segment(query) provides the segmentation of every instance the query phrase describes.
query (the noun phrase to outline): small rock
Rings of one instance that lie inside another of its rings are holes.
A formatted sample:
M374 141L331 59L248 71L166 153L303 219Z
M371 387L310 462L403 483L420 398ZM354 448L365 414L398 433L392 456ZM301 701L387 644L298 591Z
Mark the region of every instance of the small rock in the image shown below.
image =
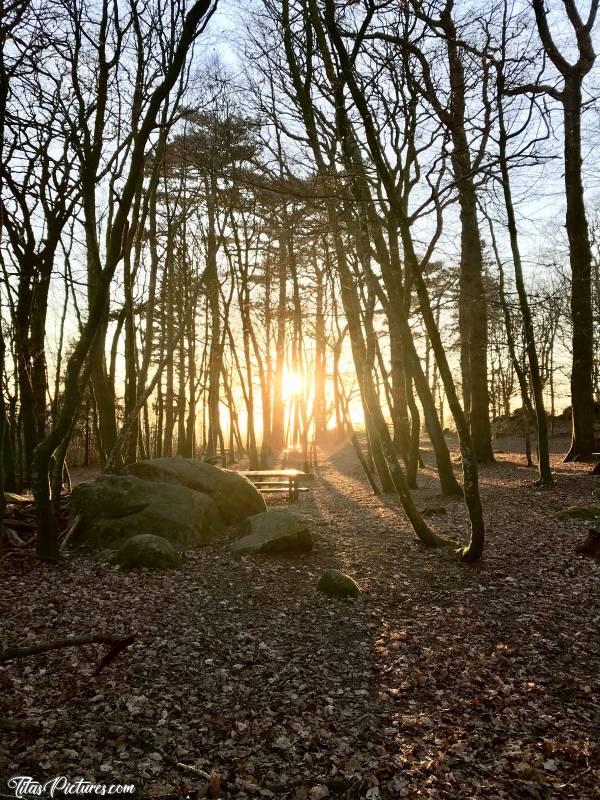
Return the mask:
M356 597L361 594L361 590L355 581L349 576L335 569L331 569L326 571L320 578L317 584L317 590L331 597L337 598L352 597Z
M240 555L263 553L278 554L307 552L312 549L313 541L307 522L303 517L286 509L280 509L251 516L247 521L248 534L232 544L231 550L234 555Z
M143 567L154 569L180 568L182 564L181 556L166 539L150 534L140 534L129 538L116 554L116 562L124 569Z
M99 563L106 564L114 564L117 550L110 549L103 549L94 556L94 560Z
M309 795L310 800L322 800L330 796L329 790L327 786L323 784L319 784L311 788Z
M292 745L288 737L284 736L279 736L273 743L272 748L278 750L287 750L291 749Z

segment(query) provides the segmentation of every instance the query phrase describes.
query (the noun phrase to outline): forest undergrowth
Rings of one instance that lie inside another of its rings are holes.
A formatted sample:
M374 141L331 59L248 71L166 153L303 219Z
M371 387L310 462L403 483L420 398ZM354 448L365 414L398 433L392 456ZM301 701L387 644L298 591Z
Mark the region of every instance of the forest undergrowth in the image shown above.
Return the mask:
M418 544L394 499L373 497L349 446L321 455L315 481L297 508L314 522L315 546L311 554L291 558L267 557L233 559L224 543L190 553L182 571L124 573L81 556L61 567L40 564L29 554L7 553L0 565L0 627L2 639L10 647L103 630L119 637L135 633L136 641L95 678L92 673L100 654L97 646L62 650L8 663L0 671L0 717L37 723L38 733L2 731L0 776L27 775L47 779L59 774L107 783L134 783L140 797L307 798L575 798L597 798L600 781L600 670L598 577L600 565L573 552L587 531L584 522L557 520L554 513L570 505L598 502L599 479L589 475L589 465L563 464L553 455L556 485L548 490L533 488L534 473L510 441L501 442L497 465L482 467L481 483L486 512L488 547L480 564L463 565L449 552L429 551ZM466 523L464 505L437 494L434 470L425 468L414 496L436 531L459 539ZM359 583L363 594L355 601L333 601L315 592L316 579L329 566L344 570Z

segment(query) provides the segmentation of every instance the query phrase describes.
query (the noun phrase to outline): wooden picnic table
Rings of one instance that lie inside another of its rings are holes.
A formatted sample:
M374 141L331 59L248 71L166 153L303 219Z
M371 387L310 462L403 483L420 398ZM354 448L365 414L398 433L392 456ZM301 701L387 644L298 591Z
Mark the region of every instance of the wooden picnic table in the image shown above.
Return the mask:
M289 497L289 502L296 502L300 492L309 490L305 487L301 487L299 484L302 479L307 477L306 473L300 470L294 469L282 469L278 470L255 470L243 471L239 472L246 477L263 493L276 493L287 492Z

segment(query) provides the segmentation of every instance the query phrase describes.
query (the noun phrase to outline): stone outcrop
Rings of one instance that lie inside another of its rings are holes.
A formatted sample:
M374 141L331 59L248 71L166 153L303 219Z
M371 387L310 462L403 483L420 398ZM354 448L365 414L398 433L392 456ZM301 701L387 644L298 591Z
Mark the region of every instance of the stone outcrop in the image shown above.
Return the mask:
M152 534L161 536L180 547L186 548L204 545L217 538L224 532L225 523L212 499L208 496L176 484L145 481L132 475L103 475L94 482L78 484L73 490L71 502L72 514L82 516L75 542L97 549L118 548L129 537L139 534Z
M73 544L84 545L96 550L120 548L128 538L142 534L161 536L180 550L205 545L220 537L229 525L242 525L248 517L266 511L264 499L254 485L240 474L198 461L180 458L162 458L131 464L125 475L103 475L93 482L78 484L72 492L71 511L73 517L79 515L81 519Z
M246 478L238 473L192 459L176 458L159 458L134 463L128 467L128 473L146 481L174 483L208 496L213 500L225 522L229 524L236 524L255 514L266 511L266 505L263 497L253 484Z
M264 553L298 553L310 551L313 545L313 541L307 521L299 515L286 509L280 509L255 515L249 518L246 524L247 534L232 544L232 552L236 555L242 555Z

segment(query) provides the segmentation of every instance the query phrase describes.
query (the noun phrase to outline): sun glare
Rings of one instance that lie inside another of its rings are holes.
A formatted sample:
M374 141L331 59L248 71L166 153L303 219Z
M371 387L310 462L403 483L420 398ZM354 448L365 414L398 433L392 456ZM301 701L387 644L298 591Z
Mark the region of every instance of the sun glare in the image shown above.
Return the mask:
M284 377L283 390L285 399L289 399L297 396L301 394L304 386L302 376L298 373L294 371L288 371Z

